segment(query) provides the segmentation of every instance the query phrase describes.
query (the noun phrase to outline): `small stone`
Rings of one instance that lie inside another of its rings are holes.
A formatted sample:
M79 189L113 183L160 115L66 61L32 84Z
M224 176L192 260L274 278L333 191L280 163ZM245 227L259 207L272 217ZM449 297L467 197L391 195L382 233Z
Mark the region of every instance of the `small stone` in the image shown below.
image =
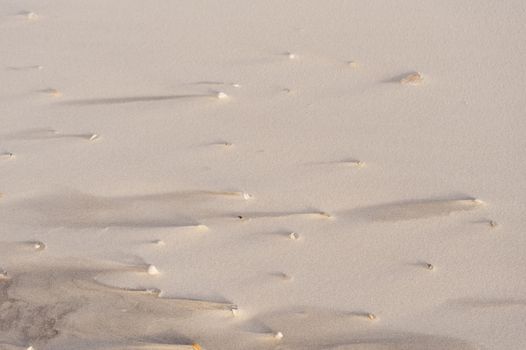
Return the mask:
M289 275L285 273L281 272L277 274L277 276L286 281L291 281L293 279L292 276Z
M0 160L10 160L15 159L15 155L13 153L9 152L4 152L6 153L1 153L0 156Z
M423 77L421 73L417 72L416 72L408 75L402 79L401 78L400 83L405 84L412 85L416 85L420 84L423 80Z
M157 297L161 296L162 292L160 289L156 288L145 289L146 294L153 295Z
M40 90L40 92L48 94L54 97L61 97L62 95L62 93L56 89L52 88L48 88L46 89Z
M46 249L46 247L45 243L44 243L40 241L35 241L37 242L32 242L33 246L35 250L40 251Z
M344 166L345 165L352 166L356 167L361 168L365 166L365 162L358 160L346 160L348 161L343 161Z

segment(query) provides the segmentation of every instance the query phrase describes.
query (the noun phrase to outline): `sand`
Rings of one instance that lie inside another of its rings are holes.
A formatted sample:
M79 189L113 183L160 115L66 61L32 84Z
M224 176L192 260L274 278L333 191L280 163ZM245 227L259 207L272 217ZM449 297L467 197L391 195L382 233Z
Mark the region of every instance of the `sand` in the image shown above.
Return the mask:
M420 350L523 349L526 342L526 239L524 235L526 203L525 118L526 5L521 1L251 1L127 1L5 0L0 7L0 349L265 349Z

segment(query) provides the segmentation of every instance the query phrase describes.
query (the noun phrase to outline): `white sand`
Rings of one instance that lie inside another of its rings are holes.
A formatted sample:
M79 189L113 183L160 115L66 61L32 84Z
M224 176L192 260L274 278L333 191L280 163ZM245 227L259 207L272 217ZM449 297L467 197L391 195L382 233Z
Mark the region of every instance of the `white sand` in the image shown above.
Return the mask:
M526 118L526 68L526 5L522 0L494 1L152 1L4 0L0 4L0 269L0 349L168 349L165 344L179 344L175 349L215 349L311 349L368 350L523 349L526 342L526 239L524 234L526 205ZM181 298L217 302L185 305Z

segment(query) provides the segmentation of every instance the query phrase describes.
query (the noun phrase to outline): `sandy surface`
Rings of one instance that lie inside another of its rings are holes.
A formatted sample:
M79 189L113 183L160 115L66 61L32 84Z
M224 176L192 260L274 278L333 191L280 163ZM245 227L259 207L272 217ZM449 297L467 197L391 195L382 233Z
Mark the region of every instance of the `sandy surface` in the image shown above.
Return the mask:
M7 349L269 349L420 350L523 349L526 342L526 218L526 132L525 5L523 1L233 1L6 1L0 2L0 268L0 349Z

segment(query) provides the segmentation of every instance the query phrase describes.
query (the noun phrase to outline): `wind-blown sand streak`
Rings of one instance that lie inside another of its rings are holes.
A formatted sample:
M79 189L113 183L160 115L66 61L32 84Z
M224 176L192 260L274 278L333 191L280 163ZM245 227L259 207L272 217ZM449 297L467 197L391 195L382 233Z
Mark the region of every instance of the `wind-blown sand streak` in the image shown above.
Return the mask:
M475 344L450 337L413 333L395 332L376 327L372 328L370 322L367 318L361 317L361 313L310 308L302 308L294 310L282 311L258 316L252 322L252 331L266 333L279 331L283 336L279 343L281 347L286 349L321 350L422 350L476 350L481 348Z
M107 263L97 263L75 260L63 260L44 263L36 261L13 269L8 279L0 281L0 337L8 343L18 345L39 345L44 348L50 342L59 337L61 342L74 341L79 337L88 340L94 344L101 343L111 344L117 341L122 342L123 346L130 342L147 340L153 335L171 331L177 332L174 326L178 320L188 319L196 312L219 311L228 311L227 315L237 308L234 304L195 300L171 298L163 298L154 293L143 293L125 288L109 287L98 282L96 278L102 274L126 272L129 268ZM99 317L102 311L105 317Z
M0 160L11 160L15 158L15 155L13 153L9 152L4 152L0 154Z
M457 299L453 299L446 302L446 306L450 306L463 308L470 309L477 309L498 308L509 307L526 306L526 298L461 298Z
M126 202L130 200L159 201L169 201L189 199L194 200L201 198L204 200L214 198L214 197L219 198L223 197L226 198L236 198L248 200L253 197L251 194L241 191L217 191L197 190L192 191L184 191L160 193L139 195L123 196L115 196L113 200Z
M13 222L8 212L22 210L25 218L24 225L35 224L56 227L58 226L84 228L92 227L97 228L115 227L128 228L171 228L206 229L206 225L201 222L202 218L214 216L211 206L215 201L228 201L234 204L238 199L240 204L252 198L250 194L240 191L218 191L196 190L194 191L178 191L134 195L106 196L92 195L74 191L64 191L14 200L6 205L5 210L0 215L7 222Z
M114 347L106 347L102 350L200 350L202 349L200 345L196 343L192 344L171 344L149 343L144 343L140 344L136 344Z
M46 249L46 244L41 241L36 241L14 242L4 242L0 241L0 252L10 252L33 251L41 251Z
M362 161L354 158L350 158L352 159L347 159L331 161L326 161L310 162L305 164L308 165L329 166L331 165L336 166L341 166L354 167L361 168L365 167L365 162Z
M294 217L302 217L320 219L328 219L332 218L332 215L326 212L322 211L284 211L280 212L256 212L240 213L234 217L239 220L264 219L276 219Z
M93 133L81 133L77 134L73 133L62 133L56 130L52 129L38 128L20 131L6 135L5 134L2 138L6 140L38 140L53 139L72 138L76 138L85 139L91 141L98 139L98 135Z
M78 106L101 105L124 104L132 103L149 102L163 101L172 100L185 100L209 98L214 98L221 97L217 94L195 94L193 95L189 94L187 95L157 95L129 96L106 98L94 98L71 100L61 102L61 104L67 105Z
M351 217L357 217L374 221L398 221L422 219L439 216L444 216L455 212L468 211L480 208L485 204L481 200L473 198L463 198L459 199L430 199L407 201L396 202L354 209L345 214Z
M41 70L44 68L40 65L30 65L26 66L11 66L7 67L8 70L17 71L24 71L37 70Z

